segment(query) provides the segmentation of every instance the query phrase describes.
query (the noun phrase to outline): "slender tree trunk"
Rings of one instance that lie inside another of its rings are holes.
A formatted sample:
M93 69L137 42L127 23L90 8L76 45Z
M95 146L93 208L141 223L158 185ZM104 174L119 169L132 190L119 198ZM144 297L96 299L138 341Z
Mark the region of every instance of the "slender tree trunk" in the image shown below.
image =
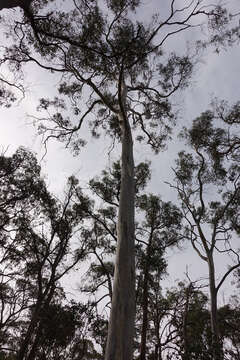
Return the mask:
M30 342L31 342L34 331L36 326L38 322L38 317L39 313L40 305L36 305L36 308L32 317L29 325L25 336L20 346L20 348L17 354L16 359L17 360L23 360L26 358Z
M140 360L145 360L146 358L146 339L147 335L148 317L148 275L149 274L145 273L144 281L143 296L143 304L142 308L143 314L142 326L141 333L141 341L140 356Z
M121 176L121 187L118 220L117 243L116 263L115 264L112 305L108 330L108 336L105 356L105 360L132 360L133 352L134 323L135 315L135 261L134 254L135 250L134 245L134 200L135 194L134 175L133 145L131 131L126 114L123 116L119 115L119 120L122 130L122 153Z
M34 312L31 319L25 336L22 343L21 342L20 348L17 355L16 360L25 360L23 359L29 360L34 359L40 337L38 335L38 331L41 330L41 322L39 322L39 313L44 301L45 301L45 306L49 305L53 296L55 288L54 283L50 282L45 292L46 292L47 299L44 299L44 296L40 296L36 304ZM37 334L33 340L33 337L37 328ZM32 341L33 341L31 349L29 350L29 346ZM49 291L48 296L47 295L48 290Z
M161 312L163 310L159 310L157 307L154 322L154 330L156 339L154 353L154 360L162 360L162 346L160 332ZM160 313L158 312L160 311Z
M219 328L218 324L217 305L217 293L215 281L215 270L214 263L212 255L209 255L208 258L209 273L210 287L210 293L211 309L210 314L211 312L211 320L212 342L212 347L213 359L215 360L219 360L223 359L222 348L220 343Z
M38 328L39 329L37 329L34 341L33 342L31 349L28 356L27 356L26 360L34 360L38 346L39 342L41 339L42 324L40 322Z
M143 316L141 334L141 339L140 356L140 360L145 360L146 358L146 340L147 336L148 318L148 291L149 285L148 287L149 279L149 259L151 247L152 239L152 232L151 234L147 248L146 260L145 264L144 273L143 294L142 307Z
M188 337L188 331L187 326L188 322L189 306L189 302L191 294L191 289L192 285L191 284L187 287L186 292L186 300L184 308L183 321L183 354L182 359L185 360L190 360L189 348Z
M154 354L154 358L152 359L157 360L162 360L162 352L161 343L159 340L156 345L155 343Z

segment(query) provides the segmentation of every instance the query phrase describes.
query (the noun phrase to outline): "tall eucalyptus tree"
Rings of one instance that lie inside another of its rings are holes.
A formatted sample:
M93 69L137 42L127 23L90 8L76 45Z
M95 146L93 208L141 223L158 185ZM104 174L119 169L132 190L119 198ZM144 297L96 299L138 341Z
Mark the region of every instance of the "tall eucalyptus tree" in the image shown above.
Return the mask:
M182 205L182 211L187 223L185 235L189 240L200 258L207 263L209 276L209 283L211 306L211 318L213 359L218 360L223 358L222 347L220 339L217 309L217 299L220 288L230 274L240 266L240 257L239 250L234 240L240 233L239 213L240 207L240 168L239 164L240 152L240 140L238 135L239 121L239 103L229 107L226 102L216 103L215 109L204 112L201 116L194 120L191 128L183 131L182 135L190 146L191 152L181 151L176 162L174 187L177 191ZM216 254L229 254L232 262L217 281L216 272Z
M65 106L62 99L56 98L52 101L48 99L41 99L40 108L49 110L51 106L57 109L47 125L41 124L39 129L46 134L46 139L55 138L72 145L76 152L86 142L79 136L83 123L88 122L93 135L98 137L101 129L120 141L122 149L121 183L117 238L117 249L111 313L109 325L106 355L106 360L128 360L132 359L135 309L134 223L134 179L133 130L137 130L136 141L146 141L156 153L163 147L170 133L175 118L169 98L174 92L185 87L191 74L193 65L189 57L171 53L167 59L163 55L163 47L171 37L196 26L196 19L202 20L205 15L212 19L212 23L221 24L221 8L212 6L208 7L204 0L195 0L183 3L172 0L169 4L167 17L153 16L147 24L136 20L138 12L142 10L139 0L111 0L99 1L75 0L71 3L64 1L60 5L58 1L36 0L4 0L1 5L1 9L9 9L13 7L21 7L23 16L7 22L12 24L12 37L14 44L7 47L2 59L2 63L8 63L12 71L20 71L21 66L32 63L48 71L62 74L62 81L58 90L60 95L70 97L74 114L70 117L63 115Z

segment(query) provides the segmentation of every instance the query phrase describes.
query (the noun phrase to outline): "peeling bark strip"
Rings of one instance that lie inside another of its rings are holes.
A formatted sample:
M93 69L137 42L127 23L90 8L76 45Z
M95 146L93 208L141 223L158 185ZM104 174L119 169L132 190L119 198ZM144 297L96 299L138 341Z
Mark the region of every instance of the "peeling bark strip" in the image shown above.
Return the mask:
M126 116L119 114L119 120L122 130L122 153L121 176L121 188L118 220L117 243L117 250L114 277L112 306L109 324L108 335L105 360L131 360L133 355L134 319L135 321L135 279L134 236L134 199L135 195L134 180L133 140L132 140L131 129Z

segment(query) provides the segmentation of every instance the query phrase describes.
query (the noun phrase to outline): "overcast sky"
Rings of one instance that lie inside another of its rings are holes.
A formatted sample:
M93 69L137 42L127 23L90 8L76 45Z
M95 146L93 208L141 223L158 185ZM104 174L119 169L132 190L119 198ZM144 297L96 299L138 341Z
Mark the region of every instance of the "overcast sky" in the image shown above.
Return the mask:
M2 149L8 148L8 154L14 152L18 146L23 145L33 150L41 161L42 168L50 188L55 193L61 193L68 176L75 174L83 185L87 183L88 179L100 173L103 168L118 157L117 149L108 156L110 143L109 139L103 136L100 140L92 140L85 128L84 135L88 140L88 145L84 148L79 156L74 158L68 149L64 149L63 145L56 142L49 143L47 155L42 159L44 152L40 137L36 133L36 128L31 124L33 120L30 116L36 114L35 109L38 103L38 98L44 96L53 96L59 80L57 77L42 71L37 66L31 66L28 70L26 81L28 85L28 89L23 100L9 109L0 108L0 145ZM239 100L240 66L240 57L239 44L227 51L222 50L219 54L215 53L214 49L210 49L205 53L197 67L189 88L176 99L182 105L178 122L178 128L182 125L188 126L194 118L207 109L211 100L215 97L233 102ZM178 151L182 149L183 145L175 139L168 147L166 151L157 155L153 155L147 146L135 147L135 163L150 158L152 162L152 178L150 191L161 195L164 200L176 200L176 194L163 182L171 180L172 174L172 167ZM183 278L187 265L190 277L194 280L199 277L207 276L207 268L190 248L186 251L175 251L175 255L169 255L169 273L168 284L173 285L176 278ZM163 16L166 12L170 0L144 0L145 10L139 14L147 22L153 9L157 11ZM186 40L192 42L196 35L196 31L187 33L183 36L173 38L169 44L169 50L186 51ZM231 0L227 4L236 10L239 6L239 1ZM14 16L17 10L6 10L3 15ZM186 0L177 0L181 4ZM228 292L227 286L224 291Z

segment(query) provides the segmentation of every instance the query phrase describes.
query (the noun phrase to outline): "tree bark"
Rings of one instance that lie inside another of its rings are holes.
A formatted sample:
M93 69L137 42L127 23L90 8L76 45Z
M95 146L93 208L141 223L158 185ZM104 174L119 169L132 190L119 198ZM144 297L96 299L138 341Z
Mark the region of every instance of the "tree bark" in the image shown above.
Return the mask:
M18 352L16 358L16 360L23 360L26 358L28 350L29 345L32 339L32 337L34 333L34 331L39 319L38 319L40 307L42 305L38 304L37 304L32 317L26 333L23 340L21 344Z
M125 117L124 114L119 115L119 120L122 130L122 146L121 181L121 185L119 209L118 219L117 242L117 249L114 276L112 305L108 330L108 336L105 356L105 360L132 360L133 354L134 321L135 319L135 258L134 254L135 250L134 245L134 200L135 196L134 175L133 144L130 126L125 111Z
M147 337L148 319L148 299L149 293L148 295L149 281L149 258L151 250L152 240L152 231L151 233L147 249L146 259L144 271L143 295L142 306L143 318L142 322L141 337L140 358L140 360L145 360L146 358L146 341Z
M42 330L42 326L41 322L40 322L37 329L34 341L33 342L31 349L28 356L27 356L26 360L34 360L35 356L36 356L36 352L39 344L41 332Z
M213 359L215 360L219 360L223 359L222 348L220 343L219 328L218 324L217 305L217 293L215 281L215 269L212 254L209 254L208 257L209 276L210 286L210 295L211 309L210 313L211 317L211 321L212 341L212 347Z
M187 327L188 323L189 305L189 302L191 294L192 284L190 283L186 290L186 300L184 308L183 321L183 354L182 359L185 360L190 360L189 348L188 335L188 331Z

